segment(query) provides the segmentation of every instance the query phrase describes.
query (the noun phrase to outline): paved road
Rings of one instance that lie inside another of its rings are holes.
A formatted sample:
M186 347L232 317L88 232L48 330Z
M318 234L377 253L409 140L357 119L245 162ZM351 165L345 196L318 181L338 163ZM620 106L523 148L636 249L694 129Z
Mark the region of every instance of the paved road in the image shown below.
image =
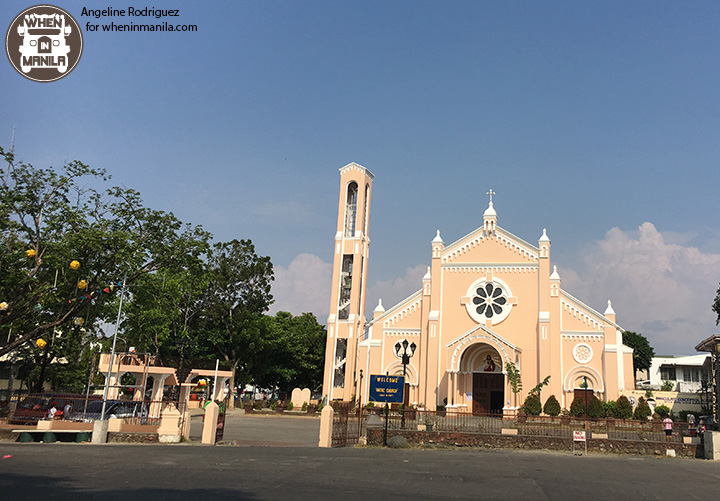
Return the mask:
M0 442L0 458L8 454L13 457L0 460L0 499L76 499L82 496L92 499L112 500L219 499L223 497L254 500L385 499L606 499L618 500L663 499L717 499L720 491L720 462L688 459L599 455L576 457L569 454L532 451L506 451L476 449L396 450L373 448L320 449L316 447L319 419L244 416L237 412L229 417L227 435L241 446L204 446L196 444L160 445L26 444ZM193 429L199 430L198 418L193 419Z
M0 455L13 455L8 459L0 459L0 491L3 499L76 499L82 496L103 500L126 499L207 499L212 498L305 500L330 499L524 499L669 499L716 499L720 490L720 464L708 461L664 458L631 458L608 456L582 456L529 451L455 450L386 450L375 448L324 449L305 447L219 447L184 445L121 445L15 444L1 443Z

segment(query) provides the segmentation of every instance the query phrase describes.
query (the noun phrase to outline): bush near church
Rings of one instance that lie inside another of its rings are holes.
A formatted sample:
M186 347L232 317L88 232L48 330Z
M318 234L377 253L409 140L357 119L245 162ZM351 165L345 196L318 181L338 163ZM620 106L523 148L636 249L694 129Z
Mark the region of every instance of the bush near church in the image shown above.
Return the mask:
M542 405L538 394L530 394L526 399L523 405L522 409L526 414L535 416L540 415L542 409Z
M618 419L629 419L632 417L633 413L632 405L631 404L625 395L619 397L615 404L614 413L614 417Z
M558 401L554 395L551 395L547 400L543 408L543 413L547 415L555 417L559 415L561 411L561 407Z
M633 419L638 420L647 420L651 416L652 412L649 406L643 396L638 399L638 404L635 409L633 416Z

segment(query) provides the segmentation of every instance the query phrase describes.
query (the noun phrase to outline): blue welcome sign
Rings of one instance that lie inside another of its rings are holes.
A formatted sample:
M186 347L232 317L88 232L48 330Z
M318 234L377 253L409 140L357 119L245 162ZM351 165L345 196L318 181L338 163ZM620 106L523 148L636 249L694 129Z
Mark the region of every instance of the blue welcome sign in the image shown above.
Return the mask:
M404 392L405 376L370 375L369 397L369 401L389 403L403 403L404 399Z

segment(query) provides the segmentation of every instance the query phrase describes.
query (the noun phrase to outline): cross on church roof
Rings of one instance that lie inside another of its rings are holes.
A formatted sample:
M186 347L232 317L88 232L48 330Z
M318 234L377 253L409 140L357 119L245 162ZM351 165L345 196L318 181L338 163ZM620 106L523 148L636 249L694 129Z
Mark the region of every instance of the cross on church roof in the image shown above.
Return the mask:
M492 205L492 196L496 194L491 188L487 193L485 194L490 196L490 202Z

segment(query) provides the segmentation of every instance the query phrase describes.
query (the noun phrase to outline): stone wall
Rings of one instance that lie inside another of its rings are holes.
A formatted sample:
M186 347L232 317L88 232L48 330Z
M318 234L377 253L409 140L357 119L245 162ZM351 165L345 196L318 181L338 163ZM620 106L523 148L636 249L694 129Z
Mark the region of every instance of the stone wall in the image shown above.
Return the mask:
M463 446L496 449L506 448L515 449L531 449L565 451L572 452L572 441L566 438L550 437L448 432L435 432L388 430L388 439L396 435L401 435L406 438L409 443L417 445L436 445ZM674 450L677 457L703 458L703 451L700 445L669 442L659 442L601 439L590 439L587 443L588 452L598 452L637 455L651 455L666 456L666 450ZM382 445L383 429L368 429L367 436L368 445ZM578 446L584 450L584 445L580 442Z
M107 443L159 443L158 433L139 433L117 432L109 432Z

